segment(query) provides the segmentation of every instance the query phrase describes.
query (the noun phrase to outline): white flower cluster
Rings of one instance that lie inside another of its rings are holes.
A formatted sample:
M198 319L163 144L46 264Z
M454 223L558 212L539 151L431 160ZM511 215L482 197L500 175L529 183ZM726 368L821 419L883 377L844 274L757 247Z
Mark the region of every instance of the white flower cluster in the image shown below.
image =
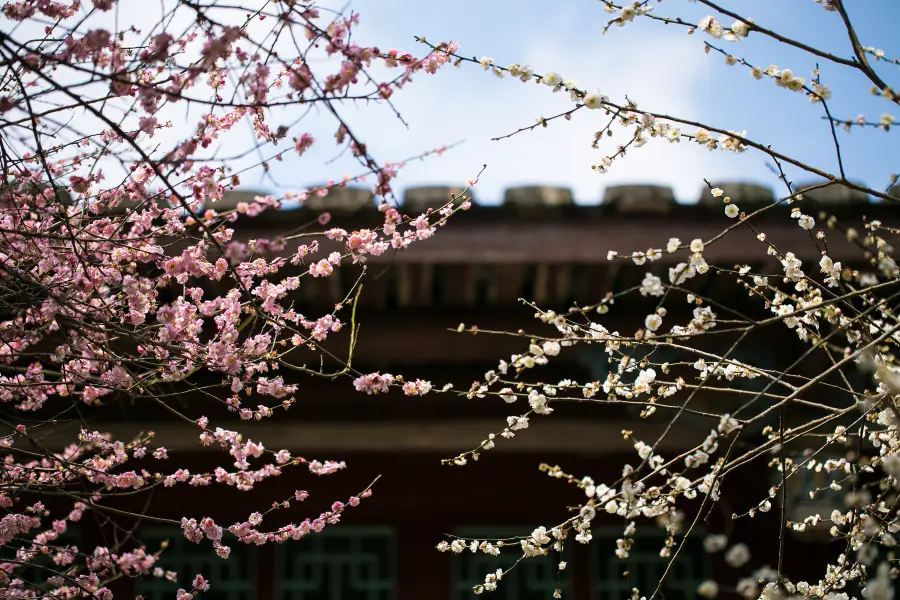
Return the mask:
M660 278L650 273L646 273L639 290L642 296L652 296L657 297L661 296L665 293L665 289Z
M523 82L527 82L534 77L534 71L530 66L526 65L524 67L514 63L507 68L507 71L510 75L519 79Z
M762 79L764 75L775 81L777 86L796 92L804 91L805 82L804 78L796 76L791 69L780 69L775 65L771 65L764 70L757 67L751 68L751 75L756 79ZM810 99L814 102L820 99L828 100L831 96L830 90L826 87L816 83L813 88L814 94Z
M791 217L797 220L798 224L802 229L807 230L811 230L815 225L815 219L808 215L802 213L799 208L794 208L791 213Z
M653 262L662 258L662 251L655 248L649 248L646 252L638 251L632 253L631 258L635 265L642 266L648 261ZM613 259L619 254L615 251L610 251L607 256L608 261Z
M742 378L751 380L757 377L761 373L757 369L734 360L716 360L709 363L704 359L700 358L693 364L693 368L699 372L698 377L702 382L712 377L720 378L724 377L727 381L732 381L736 378Z
M713 268L704 260L705 242L698 238L686 243L671 237L662 251L653 248L622 257L641 265L687 247L692 258L669 269L669 282L648 271L635 291L645 298L664 298L669 293L684 294L691 306L690 321L672 326L667 334L656 337L669 313L662 304L644 318L644 329L624 337L589 318L585 321L551 311L536 311L536 318L555 327L560 335L556 340L530 340L527 352L511 356L470 390L470 398L496 395L509 404L525 397L531 409L527 414L509 417L501 438L528 427L531 414L550 415L554 399L590 399L605 393L607 401L643 404L641 417L651 416L659 401L686 389L708 387L713 378L726 382L763 377L792 391L798 388L780 379L778 372L763 370L736 360L697 350L690 361L672 362L679 367L693 365L699 383L688 384L680 377L671 376L669 362L653 362L636 348L675 346L673 339L689 339L717 327L724 329L734 321L722 321L707 303L686 290L672 289ZM844 586L861 578L881 547L896 547L900 526L883 497L876 501L868 489L852 489L846 483L859 472L880 469L886 474L882 487L900 491L900 437L892 402L900 403L900 369L882 354L872 354L882 382L872 398L858 403L866 415L868 442L879 453L865 466L843 457L817 459L815 454L806 455L801 463L785 462L788 478L800 468L835 474L825 489L845 492L847 511L835 510L827 520L816 514L792 516L787 526L802 533L829 520L833 537L845 539L856 560L843 557L830 567L822 580L814 583L782 581L781 588L765 569L739 579L734 591L747 600L790 600L795 597L841 599ZM517 542L524 558L546 555L556 533L571 530L579 544L592 541L590 525L600 511L623 518L625 527L613 550L620 559L628 559L641 519L653 519L675 536L675 504L707 496L714 501L719 499L720 476L729 463L718 451L724 438L755 420L743 412L741 421L726 414L700 444L669 462L652 445L623 432L640 459L640 466L625 465L616 488L594 483L589 477L573 478L552 467L546 469L552 476L573 482L584 490L588 500L571 519L553 529L540 528ZM828 293L863 279L823 252L817 263L822 277L816 282L803 271L803 262L792 252L780 250L761 233L757 236L781 265L780 275L753 273L749 265L735 266L733 271L754 297L759 296L776 318L805 341L822 339L830 325L846 336L849 346L843 354L849 360L889 329L892 341L900 342L900 330L887 307L872 303L872 318L861 320L851 310L844 314ZM552 358L576 344L602 344L611 366L605 379L582 384L564 379L555 384L526 384L518 378L526 371L547 365ZM885 229L878 221L869 221L865 241L885 277L898 277L890 244L876 233ZM722 552L725 564L743 570L752 558L746 544L729 542L724 536L711 536L703 543L708 552ZM841 424L822 439L826 445L855 445L857 430ZM768 494L744 514L750 517L773 510L779 500L780 484L769 487ZM886 600L887 579L869 578L866 590L878 600ZM696 589L699 596L712 599L721 593L717 582L706 581ZM816 220L795 207L790 215L805 229L814 228ZM763 431L774 453L781 447L780 432L768 425ZM491 592L504 573L490 573L480 589ZM616 304L611 294L594 306L604 315ZM710 193L730 207L734 206L721 188L710 187ZM659 554L665 558L678 543L671 537ZM445 546L453 552L472 548L454 542ZM492 433L480 449L492 449L496 436ZM878 404L893 393L898 396L890 403ZM502 544L482 547L498 551ZM848 232L848 240L859 237ZM781 469L779 459L771 463Z
M718 138L714 138L706 128L697 128L693 136L693 140L698 144L706 146L710 151L715 150L720 148L724 150L736 153L740 153L745 151L747 146L737 138L745 138L746 131L737 132L729 130L727 134L723 134Z
M838 287L841 276L842 267L840 262L835 262L826 255L823 255L819 263L821 271L826 276L824 281L828 287Z
M647 143L646 133L651 138L661 138L666 140L671 143L679 143L682 137L682 133L680 129L661 119L648 113L640 114L639 127L634 136L633 146L639 147Z
M846 555L841 555L834 564L828 565L826 578L813 585L803 581L793 583L770 567L765 566L755 571L752 575L738 580L735 590L744 600L800 600L804 598L823 598L827 600L850 600L849 594L838 591L865 574L864 568L847 560ZM869 579L864 591L864 597L868 600L893 600L895 592L889 563L885 562L878 566L876 577ZM744 543L738 543L729 548L724 557L726 565L739 570L750 562L751 556L749 549ZM716 534L703 539L704 549L710 553L719 553L727 547L728 539L726 535ZM718 583L712 580L706 580L697 587L697 595L709 599L717 597L720 590ZM759 584L764 584L762 591Z
M723 202L726 204L725 213L729 218L736 218L740 213L739 208L735 205L730 203L731 199L727 196L724 196L724 191L720 188L713 188L710 190L712 196L716 198L722 198Z
M709 306L695 307L692 313L693 319L685 326L677 325L672 327L671 334L678 336L692 336L710 330L716 326L716 315Z
M549 554L551 550L557 552L563 552L567 530L563 527L555 527L548 529L542 526L535 529L531 535L519 540L518 544L505 541L500 541L495 544L487 540L477 540L467 541L460 539L456 539L451 542L445 540L440 542L436 547L438 551L460 554L468 550L473 554L480 552L492 556L500 556L502 546L518 546L524 559L545 556ZM496 591L500 582L506 573L502 569L486 574L484 583L473 587L473 593L478 594ZM583 519L573 524L573 528L582 536L582 532L587 531L587 539L584 543L590 540L590 534L586 524L587 520ZM566 562L561 562L558 567L560 571L565 570Z
M813 582L793 582L771 567L754 568L748 546L720 534L706 537L704 548L735 570L735 587L711 580L700 583L696 595L710 599L735 592L745 600L849 600L854 586L864 587L865 600L894 600L897 571L876 564L894 557L900 533L896 506L900 482L900 362L893 351L900 342L900 329L889 285L900 278L892 243L899 230L868 219L865 234L846 228L847 244L826 239L837 227L837 217L811 211L800 203L802 195L792 193L780 203L797 206L789 214L799 229L792 236L815 247L813 268L805 251L786 246L791 235L757 235L769 256L741 265L707 264L705 245L722 239L705 231L703 240L670 238L662 247L606 255L644 267L639 285L560 313L537 309L537 318L560 331L556 340L529 339L528 350L511 357L469 390L470 397L496 396L510 404L525 399L524 414L508 417L503 429L485 439L477 451L493 449L495 441L527 428L533 415L551 415L556 402L578 401L639 407L642 419L686 404L668 399L681 393L689 399L697 392L716 396L716 402L690 408L700 418L714 416L721 419L697 445L679 449L677 457L664 457L655 439L643 441L644 432L622 430L622 437L636 452L635 466L625 464L615 484L607 485L542 464L541 471L582 488L587 498L562 525L538 529L514 542L523 559L545 555L571 531L578 543L591 542L591 525L598 513L621 518L623 529L614 549L617 558L628 559L638 530L650 518L669 535L659 555L668 558L679 543L684 504L719 500L721 479L731 480L735 469L752 460L767 460L777 479L763 485L765 492L740 505L738 519L778 510L778 504L787 497L787 531L808 536L830 533L846 550ZM632 101L614 102L599 92L587 93L555 72L538 74L514 64L503 72L568 94L575 106L557 116L568 119L577 109L601 110L607 124L592 136L595 150L620 126L632 137L593 168L603 173L619 156L656 138L679 144L684 138L710 149L739 153L751 148L766 153L764 142L747 138L745 131L711 129L640 109ZM694 339L711 340L784 327L824 359L829 372L812 375L800 368L787 372L745 364ZM715 40L740 41L750 34L770 36L749 18L740 17L728 28L711 16L697 24L651 15L656 20L708 34L703 47L723 54L727 64L745 67L755 79L771 79L779 87L806 95L811 103L828 102L833 95L816 70L804 79L789 68L756 67L742 57L714 46ZM573 345L591 345L609 366L605 376L589 382L530 383L523 379ZM752 310L710 303L694 280L712 271L735 279L754 302ZM724 230L756 228L756 214L781 215L779 206L743 213L723 189L708 183L711 196L722 201L725 216L739 221L723 225ZM595 321L628 303L629 294L644 306L642 325L622 335ZM617 4L601 0L616 26L624 26L649 12L649 2ZM732 447L727 438L743 430L761 433L759 445L749 450ZM873 129L894 127L895 117L887 113L878 118L857 117L855 124ZM451 551L499 550L505 542L474 547L455 541L442 547ZM493 591L506 574L499 570L488 575L476 591ZM871 386L846 376L854 368L875 375ZM876 80L871 93L892 101L897 95ZM762 393L739 383L760 378L768 385ZM790 424L777 425L781 406L790 408ZM886 60L883 50L863 48L873 61ZM847 248L860 248L860 262L845 258ZM815 0L828 11L842 7L831 0ZM816 476L814 485L796 484L803 475ZM830 118L829 125L850 127L851 121ZM486 57L479 62L486 71L498 68ZM687 298L688 310L671 302ZM786 185L791 173L779 172ZM642 600L636 589L631 599Z
M728 29L724 28L713 16L707 16L699 22L697 28L715 38L735 42L747 37L750 30L750 25L737 19Z
M812 90L808 95L809 101L814 104L823 101L828 101L832 95L830 88L821 84L819 76L820 74L817 68L813 73L813 78L811 84Z

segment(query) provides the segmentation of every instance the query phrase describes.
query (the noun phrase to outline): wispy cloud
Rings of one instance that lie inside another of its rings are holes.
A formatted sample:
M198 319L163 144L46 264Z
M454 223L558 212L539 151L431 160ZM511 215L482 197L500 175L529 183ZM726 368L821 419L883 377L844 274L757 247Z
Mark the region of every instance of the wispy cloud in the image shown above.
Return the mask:
M645 108L709 122L727 129L747 130L751 136L826 170L837 170L830 134L818 108L811 108L804 97L751 79L744 68L724 66L721 56L704 54L702 34L688 36L685 29L637 22L602 37L601 31L608 18L597 2L540 3L464 0L448 3L426 3L407 0L357 0L349 6L363 16L359 34L366 43L417 49L412 36L424 35L433 41L460 40L463 55L490 55L499 63L530 63L538 72L553 70L621 101L625 94ZM605 121L596 111L500 142L489 140L572 106L563 94L552 95L546 87L511 80L501 81L471 65L460 70L446 70L433 77L419 77L410 88L397 95L396 102L411 127L405 130L386 111L374 120L368 112L358 125L380 157L394 157L464 138L466 145L442 158L408 168L397 186L465 181L486 162L489 167L478 190L483 200L499 201L504 187L531 182L571 186L581 201L598 201L606 185L621 183L658 183L673 186L680 201L697 199L704 177L718 181L737 179L778 185L761 154L750 152L739 156L705 150L683 142L675 147L657 139L630 154L606 175L596 175L589 167L628 138L611 138L597 152L589 149L593 134ZM782 0L759 0L752 6L753 17L780 31L818 44L841 55L848 53L841 23L813 2L786 5ZM850 177L878 186L900 166L891 164L894 133L869 131L840 136ZM850 118L863 111L876 118L891 107L867 95L868 85L851 71L822 63L824 81L834 89L833 109ZM746 41L726 48L763 66L779 61L809 79L817 61L757 34ZM887 21L861 9L855 15L864 43L878 43L891 56L900 53ZM707 13L702 6L685 2L665 8L698 20ZM885 10L896 13L900 7L884 3ZM806 180L798 169L788 174ZM884 72L889 81L896 73Z
M369 110L357 119L350 108L344 111L380 158L397 158L445 143L466 140L464 145L440 158L407 167L397 187L439 183L460 185L487 163L488 168L476 192L480 200L493 203L502 199L502 190L508 186L537 183L572 187L579 202L599 202L604 186L621 183L653 183L673 186L680 201L694 201L705 177L757 179L767 176L761 162L749 170L724 153L715 153L683 143L676 146L659 139L632 151L603 176L589 168L629 139L626 131L605 139L598 150L590 149L594 134L609 118L599 112L580 111L569 121L558 120L550 125L500 141L490 141L574 106L566 93L553 94L548 87L506 77L503 81L471 64L460 69L447 69L434 76L422 76L395 97L395 102L410 128L405 128L384 109L376 119ZM588 3L577 9L558 11L542 23L535 9L519 3L519 12L493 30L465 20L472 2L456 3L454 12L428 8L432 18L397 15L398 0L374 3L363 0L352 6L363 15L361 33L367 42L395 42L412 39L412 32L428 35L433 42L462 38L461 54L490 54L498 64L530 64L538 72L556 71L587 89L597 88L617 101L624 101L626 95L644 108L662 110L693 118L705 113L715 98L710 75L711 63L698 48L699 40L685 35L683 31L653 31L655 35L600 36L605 16ZM490 20L494 14L479 14L478 20ZM459 36L440 37L455 29Z

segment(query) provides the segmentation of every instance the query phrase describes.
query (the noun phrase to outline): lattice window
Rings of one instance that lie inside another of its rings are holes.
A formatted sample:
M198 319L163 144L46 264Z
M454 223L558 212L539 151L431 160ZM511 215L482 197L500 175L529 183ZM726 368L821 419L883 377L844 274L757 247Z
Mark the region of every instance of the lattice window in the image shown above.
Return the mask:
M669 560L660 557L659 552L665 543L666 532L646 523L643 528L639 527L628 560L621 560L615 555L616 541L622 534L621 528L593 528L592 555L592 600L625 600L630 597L633 588L638 588L641 594L648 597L653 593L666 570ZM710 571L709 559L702 546L703 532L694 531L674 562L662 586L662 596L667 600L697 600L696 590L700 583L709 577ZM628 576L622 576L627 570Z
M211 589L201 595L206 600L255 600L257 549L239 542L226 531L223 543L231 548L231 556L226 560L217 556L208 541L197 544L187 541L180 528L160 527L144 527L137 538L147 547L148 552L156 552L163 541L168 540L168 546L161 554L157 566L165 570L178 573L179 579L175 582L144 575L135 581L136 593L141 594L147 600L172 600L179 588L190 590L195 576L200 573L211 583Z
M298 542L289 542L276 547L276 600L394 600L396 592L396 536L392 528L340 525L309 536Z
M502 579L496 591L489 593L492 600L548 600L555 589L562 589L564 598L571 597L570 566L564 571L560 572L557 567L561 559L558 553L552 552L547 556L526 559ZM467 550L459 555L452 555L453 575L452 600L474 599L473 586L484 583L486 575L500 568L507 570L522 556L520 549L510 547L503 550L499 556L492 556L481 553L473 554ZM457 529L455 535L469 539L490 540L514 538L529 534L535 528L526 526L518 527L465 527ZM570 548L566 548L564 555L567 559Z

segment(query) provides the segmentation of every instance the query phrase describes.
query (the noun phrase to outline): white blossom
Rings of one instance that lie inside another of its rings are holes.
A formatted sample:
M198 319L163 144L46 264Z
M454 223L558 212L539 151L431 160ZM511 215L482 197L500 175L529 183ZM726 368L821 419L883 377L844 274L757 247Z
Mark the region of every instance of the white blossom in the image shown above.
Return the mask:
M550 87L556 87L562 83L562 78L559 74L554 72L550 72L542 76L541 82Z
M706 580L700 584L697 589L697 594L702 597L709 599L713 598L717 596L719 591L719 586L715 581L711 580Z
M709 553L715 553L721 551L727 546L728 538L722 534L714 534L706 537L703 541L704 550Z
M751 557L749 549L745 543L738 543L730 548L725 555L725 560L728 565L734 568L738 568L748 563Z

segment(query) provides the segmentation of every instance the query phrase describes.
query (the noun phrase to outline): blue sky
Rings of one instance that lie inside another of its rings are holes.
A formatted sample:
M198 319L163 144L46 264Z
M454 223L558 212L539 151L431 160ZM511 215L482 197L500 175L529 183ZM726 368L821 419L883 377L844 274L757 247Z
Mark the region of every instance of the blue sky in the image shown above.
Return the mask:
M644 109L676 115L726 129L746 130L749 137L828 172L837 173L831 134L820 106L811 106L805 96L779 88L770 80L755 81L744 67L726 65L721 54L703 52L706 34L639 18L627 26L601 34L610 17L598 0L568 0L561 2L506 0L319 0L323 6L360 13L362 19L354 34L361 43L425 54L427 49L413 40L418 34L434 42L459 40L462 55L493 58L497 64L529 64L538 74L554 71L589 91L597 89L619 103L628 96ZM379 162L400 160L446 144L465 142L441 156L408 165L394 185L399 195L407 186L443 184L460 187L488 164L474 195L478 201L489 204L501 201L505 187L538 184L571 186L579 203L598 203L608 184L651 183L673 186L680 202L696 202L706 177L715 182L742 180L777 186L763 155L750 151L740 155L710 151L686 142L675 145L657 139L631 152L603 176L589 169L627 139L621 130L597 150L590 149L594 132L606 122L602 111L579 111L572 119L496 142L491 140L573 107L570 98L543 85L498 78L471 63L458 69L448 66L435 75L422 74L392 98L408 126L398 121L388 106L341 104L338 109ZM302 159L290 153L283 162L272 162L268 179L257 171L242 177L242 186L268 192L290 192L361 173L359 164L332 144L336 122L314 105L306 116L288 131L288 139L309 131L318 141ZM823 10L814 0L720 0L724 6L748 13L758 24L841 56L852 56L840 15ZM852 133L838 131L848 177L880 189L886 188L890 172L900 172L899 128L889 131L855 129ZM829 105L837 118L853 118L861 114L876 122L885 111L900 117L897 106L869 94L869 84L857 71L820 60L822 81L834 91ZM889 57L900 56L900 40L895 31L900 18L900 0L869 0L849 4L862 44L882 49ZM741 42L716 41L730 52L763 68L773 63L809 80L816 58L755 33ZM176 5L170 0L155 3L127 0L121 10L97 15L91 26L143 28ZM196 123L203 105L186 111L183 103L164 107L159 121L171 120L174 127L157 132L153 142L163 149L185 137L184 126ZM694 24L711 12L704 5L686 0L653 2L657 14L681 17ZM240 127L223 138L219 156L242 154L254 141L249 127ZM293 107L271 115L272 128L296 121L306 111ZM883 62L875 66L883 79L900 90L898 66ZM22 40L39 36L39 23L28 23L16 31ZM258 154L227 162L237 171L258 161ZM272 20L251 24L257 40L272 28ZM192 15L183 9L171 31L181 31ZM787 173L799 184L810 180L796 169ZM227 17L244 19L244 11L228 11ZM61 82L82 77L59 72ZM333 73L333 64L318 65Z
M770 80L753 81L746 68L726 66L721 55L703 53L704 34L686 35L686 29L639 19L624 28L613 27L605 36L601 31L610 17L596 0L572 0L557 3L502 0L456 0L452 2L428 2L417 0L359 0L331 4L361 13L361 23L356 35L362 42L421 53L424 48L413 41L415 34L436 41L459 40L463 55L492 57L499 64L529 64L538 72L556 71L589 90L596 88L618 102L627 94L642 108L675 114L729 129L746 130L748 136L832 172L837 172L830 132L819 107L811 106L805 96L776 87ZM446 143L464 140L465 144L439 157L404 168L396 187L442 183L461 186L486 163L488 167L475 191L478 201L497 203L507 186L536 183L571 186L579 202L598 203L604 186L621 183L654 183L674 186L679 201L694 202L706 177L716 181L740 179L776 185L762 155L752 152L736 155L656 140L630 154L603 176L589 168L627 138L615 137L598 151L590 149L593 132L605 121L599 111L581 111L571 120L495 143L489 140L571 107L567 94L553 94L546 86L497 79L474 64L458 69L446 68L433 76L421 75L394 99L409 127L403 126L386 107L344 108L344 113L379 161L400 159ZM724 5L739 11L751 6L748 15L761 25L842 56L852 55L840 18L811 0L755 0L751 3L723 0ZM895 131L857 130L839 133L848 177L882 189L890 173L900 171ZM871 97L864 77L847 68L820 61L823 82L834 91L830 106L835 116L845 118L863 114L876 121L884 111L900 116L887 101ZM298 165L286 160L272 171L282 189L289 190L360 171L347 159L332 160L336 149L325 140ZM871 1L850 6L863 45L881 47L888 56L900 56L900 42L895 32L900 10L898 1ZM734 54L764 68L773 63L809 80L816 61L802 52L776 44L756 33L738 43L716 41ZM695 23L711 12L704 6L681 0L653 3L657 14L682 17ZM882 62L876 67L884 79L900 88L898 67ZM334 130L330 123L318 134L326 136ZM794 171L797 183L810 180Z

